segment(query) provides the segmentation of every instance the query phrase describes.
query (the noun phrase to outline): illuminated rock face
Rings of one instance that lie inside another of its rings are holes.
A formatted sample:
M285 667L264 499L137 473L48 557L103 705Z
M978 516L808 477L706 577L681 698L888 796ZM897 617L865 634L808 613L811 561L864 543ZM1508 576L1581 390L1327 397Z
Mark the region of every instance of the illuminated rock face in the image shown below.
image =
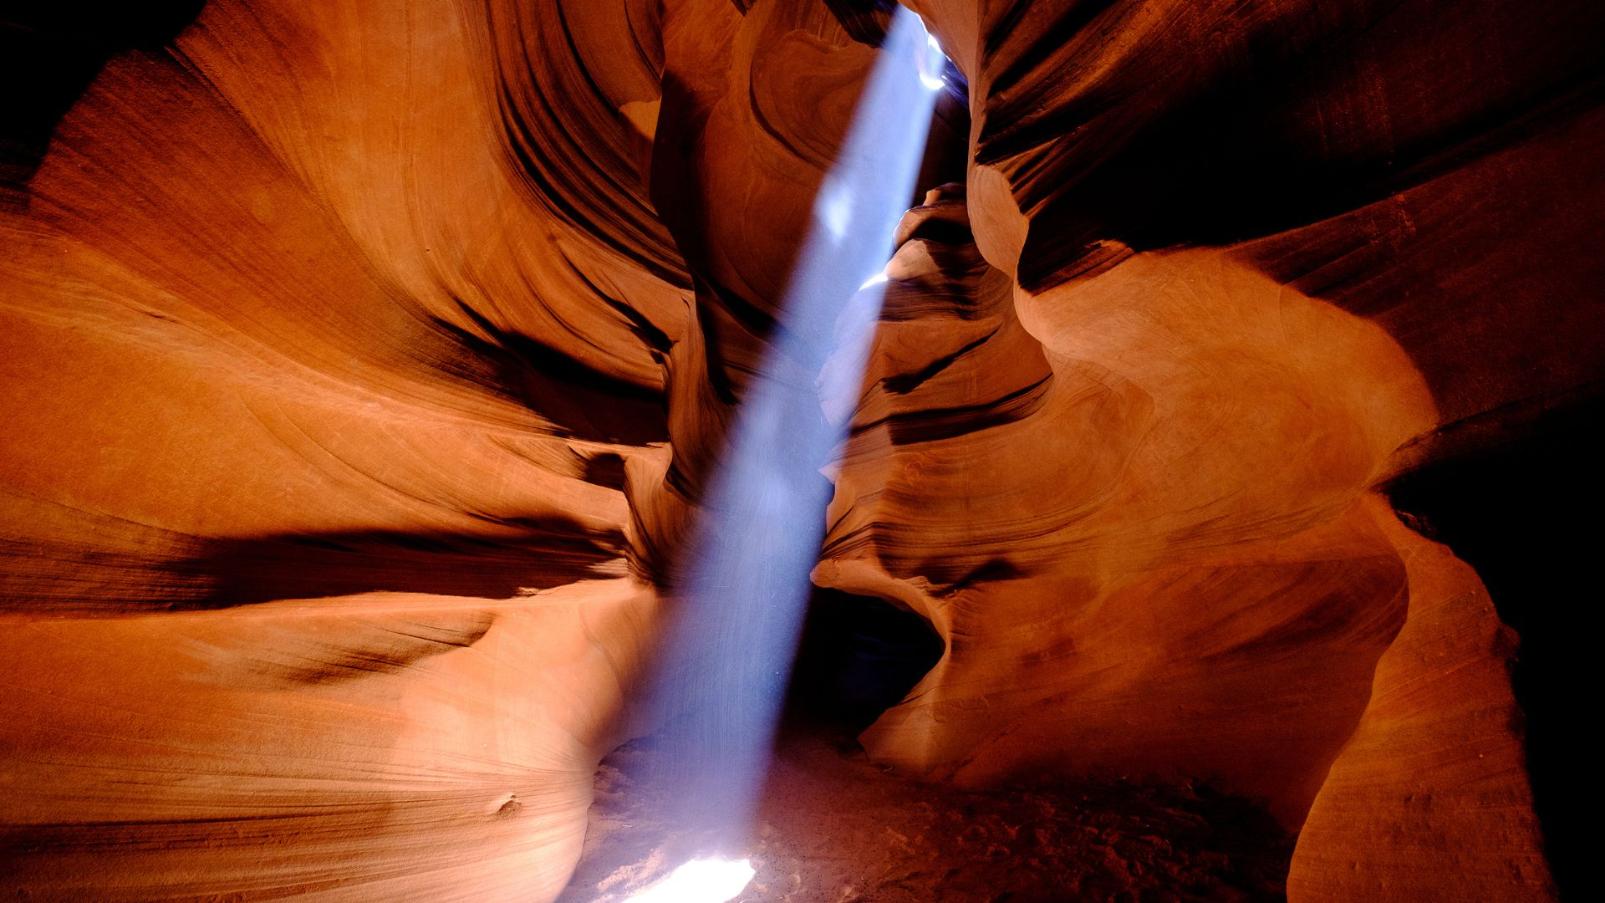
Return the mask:
M318 892L351 899L551 899L577 859L595 762L629 733L633 682L659 635L658 600L772 321L815 194L850 118L886 10L854 0L557 0L417 4L215 0L163 23L116 22L99 31L58 12L20 12L5 34L42 60L119 51L56 124L43 100L8 132L0 222L0 622L0 884L50 899ZM863 392L827 406L852 420L815 584L890 601L928 619L947 646L937 667L862 736L870 756L919 776L976 787L1090 776L1203 781L1259 801L1299 837L1287 884L1292 899L1543 899L1552 895L1508 670L1518 645L1472 567L1400 520L1387 489L1475 452L1531 444L1539 412L1593 404L1601 376L1605 124L1595 88L1605 11L1585 2L1146 2L913 2L969 84L938 110L921 205L906 216ZM79 85L63 75L37 89L70 98Z
M602 20L571 43L554 18L513 3L475 9L375 1L335 5L211 3L168 51L116 57L61 122L20 203L0 214L4 447L0 454L4 606L0 885L57 900L324 893L354 899L547 899L560 891L579 851L593 773L650 630L655 594L627 568L625 474L666 435L659 356L685 319L685 274L645 198L650 141L623 111L655 100L658 81L631 77L636 41ZM520 142L543 92L569 95L581 45L610 68L609 92L565 100L563 127L528 125L580 143L536 156Z

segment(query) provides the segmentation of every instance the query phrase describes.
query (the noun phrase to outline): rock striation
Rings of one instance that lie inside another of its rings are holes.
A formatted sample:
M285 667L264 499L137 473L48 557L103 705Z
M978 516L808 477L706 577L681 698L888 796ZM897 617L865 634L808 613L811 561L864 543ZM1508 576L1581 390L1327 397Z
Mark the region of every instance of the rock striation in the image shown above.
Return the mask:
M747 385L763 357L816 194L851 120L892 4L879 0L467 0L433 4L214 0L117 13L25 3L0 15L12 104L0 119L0 683L0 887L38 899L264 898L309 892L333 899L556 899L576 866L598 761L650 727L633 704L674 599L676 561ZM1605 6L1504 0L909 0L953 60L920 185L900 228L864 384L823 398L821 416L849 423L814 581L821 591L890 604L925 619L944 645L938 664L860 737L870 758L903 774L976 792L1083 780L1205 785L1262 807L1297 838L1285 887L1294 900L1550 899L1576 885L1553 795L1535 794L1523 722L1545 711L1509 672L1524 645L1509 608L1462 547L1435 542L1431 513L1396 511L1400 488L1490 455L1529 463L1550 419L1595 410L1605 372L1602 58Z

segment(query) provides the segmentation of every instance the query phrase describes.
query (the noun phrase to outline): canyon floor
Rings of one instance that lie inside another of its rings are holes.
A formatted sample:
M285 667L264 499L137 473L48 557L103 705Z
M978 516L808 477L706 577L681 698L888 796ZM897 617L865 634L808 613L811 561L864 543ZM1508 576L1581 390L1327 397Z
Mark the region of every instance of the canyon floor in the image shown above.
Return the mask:
M1112 781L1010 791L968 791L907 780L869 761L852 740L794 728L781 736L760 807L759 826L747 852L757 875L737 901L920 903L946 900L1021 903L1074 900L1280 900L1293 842L1271 819L1247 803L1195 786L1155 788ZM582 861L560 903L616 903L647 887L694 854L663 815L662 797L637 776L648 771L656 751L650 738L623 746L601 763Z

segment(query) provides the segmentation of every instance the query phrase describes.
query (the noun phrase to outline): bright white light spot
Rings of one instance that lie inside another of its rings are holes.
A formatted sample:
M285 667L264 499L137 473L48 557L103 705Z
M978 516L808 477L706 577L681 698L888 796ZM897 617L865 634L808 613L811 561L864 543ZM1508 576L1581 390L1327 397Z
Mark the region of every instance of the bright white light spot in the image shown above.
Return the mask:
M693 860L680 866L660 882L629 898L628 903L726 903L741 893L755 876L755 870L748 859L732 860L709 858Z
M928 89L933 91L941 89L945 83L942 75L947 61L947 57L934 36L927 34L927 46L919 61L919 77L922 84Z
M889 278L885 270L883 270L870 277L859 286L860 291L864 290L876 285L886 283Z
M833 180L827 185L819 202L819 213L826 227L835 238L842 238L846 233L851 216L852 191Z

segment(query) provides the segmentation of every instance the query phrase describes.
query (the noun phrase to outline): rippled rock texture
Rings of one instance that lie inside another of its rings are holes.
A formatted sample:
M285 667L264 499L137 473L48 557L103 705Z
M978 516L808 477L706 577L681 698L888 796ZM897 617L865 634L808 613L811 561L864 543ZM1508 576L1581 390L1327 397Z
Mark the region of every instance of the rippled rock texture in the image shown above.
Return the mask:
M674 565L743 393L766 349L815 194L848 126L891 6L874 0L213 0L116 11L89 4L8 4L0 18L0 417L0 886L31 899L262 898L310 891L335 899L554 899L579 859L597 762L647 725L631 706L673 600ZM978 794L1069 780L1203 787L1259 806L1296 839L1285 887L1292 900L1549 899L1578 882L1572 716L1585 653L1567 603L1588 560L1566 513L1596 511L1605 207L1605 7L1581 0L909 0L955 63L898 246L862 392L824 399L821 415L850 423L814 581L823 593L913 612L941 639L941 659L860 737L870 759L903 775Z

